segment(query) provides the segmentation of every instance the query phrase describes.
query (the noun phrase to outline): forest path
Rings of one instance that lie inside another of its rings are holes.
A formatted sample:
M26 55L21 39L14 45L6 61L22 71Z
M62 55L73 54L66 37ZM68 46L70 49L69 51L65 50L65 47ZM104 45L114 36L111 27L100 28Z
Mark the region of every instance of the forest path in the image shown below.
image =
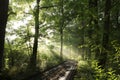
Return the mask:
M77 67L77 62L73 60L68 60L63 63L55 67L53 67L53 68L42 73L42 78L41 76L40 78L41 74L39 74L34 77L33 77L30 79L28 80L73 80L74 75Z

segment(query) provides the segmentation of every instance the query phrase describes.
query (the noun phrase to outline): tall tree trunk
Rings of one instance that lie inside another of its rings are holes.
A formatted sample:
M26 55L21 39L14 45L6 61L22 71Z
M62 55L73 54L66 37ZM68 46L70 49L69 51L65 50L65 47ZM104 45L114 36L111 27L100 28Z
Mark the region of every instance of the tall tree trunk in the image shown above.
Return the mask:
M63 31L61 26L60 33L61 45L60 52L61 60L63 60ZM62 25L62 24L61 23L61 25Z
M33 70L36 66L36 62L37 54L38 43L39 31L39 6L40 0L36 0L36 5L37 3L34 14L35 24L35 32L34 39L33 50L30 60L30 66Z
M0 72L1 72L3 65L3 59L4 49L5 35L5 31L8 17L8 8L9 0L1 0L0 3L1 3L0 6Z
M60 21L61 23L60 30L60 34L61 46L60 52L61 60L63 60L63 33L64 21L64 17L63 4L63 0L61 2L61 9L62 17Z
M109 39L110 25L110 12L111 4L111 0L106 0L105 3L105 11L104 24L104 29L103 27L104 31L103 34L103 38L102 42L103 50L100 56L99 65L101 65L102 68L104 68L106 64L107 57L109 48Z

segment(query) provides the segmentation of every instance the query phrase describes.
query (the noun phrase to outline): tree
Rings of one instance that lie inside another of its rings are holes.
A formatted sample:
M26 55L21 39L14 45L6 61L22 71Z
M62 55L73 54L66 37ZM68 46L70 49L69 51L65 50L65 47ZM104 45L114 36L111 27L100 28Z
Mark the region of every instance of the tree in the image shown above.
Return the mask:
M9 0L1 0L0 3L1 1L0 8L0 72L1 72L3 65L3 61L4 49L5 35L6 26L8 17L8 8Z
M105 3L105 10L104 14L105 12L104 22L104 26L103 31L104 29L103 34L103 38L102 42L103 50L100 56L99 65L101 65L103 69L105 67L108 53L109 49L109 43L110 29L110 12L111 4L111 0L106 0Z
M63 5L64 7L63 3L64 4L63 0L61 0L61 13L62 15L60 21L60 35L61 47L60 52L61 60L63 60L63 35L64 23L64 12Z
M37 53L38 44L39 30L39 6L40 0L36 0L36 5L34 14L35 26L35 33L34 37L33 50L30 60L30 67L35 68L36 67L36 63Z

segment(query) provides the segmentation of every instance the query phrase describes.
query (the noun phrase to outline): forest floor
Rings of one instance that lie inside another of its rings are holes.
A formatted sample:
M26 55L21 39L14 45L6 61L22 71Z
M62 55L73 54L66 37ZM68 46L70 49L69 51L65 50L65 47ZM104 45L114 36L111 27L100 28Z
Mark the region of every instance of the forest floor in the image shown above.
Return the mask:
M72 60L67 60L69 61L64 61L64 62L56 66L55 66L52 68L41 73L38 73L25 79L22 80L73 80L73 78L75 71L77 67L77 62Z

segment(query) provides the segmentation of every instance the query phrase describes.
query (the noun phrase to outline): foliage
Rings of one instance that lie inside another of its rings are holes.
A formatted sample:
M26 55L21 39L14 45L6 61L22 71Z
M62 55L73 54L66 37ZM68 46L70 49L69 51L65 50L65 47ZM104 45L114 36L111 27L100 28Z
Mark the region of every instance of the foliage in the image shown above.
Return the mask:
M78 69L75 79L76 80L119 80L120 70L120 25L120 9L119 11L120 5L120 1L118 0L111 0L111 8L108 10L106 10L106 5L110 5L105 2L110 0L60 0L40 0L40 6L38 10L40 13L35 12L36 8L36 4L35 0L10 0L9 6L8 17L6 32L4 56L4 58L3 62L4 66L2 74L0 73L3 77L7 78L8 77L12 78L15 76L21 75L21 73L25 73L21 76L31 75L33 73L31 72L27 72L27 71L31 53L32 54L33 50L32 50L34 42L33 38L37 35L34 35L35 31L34 29L35 23L34 17L35 17L37 13L39 17L39 21L37 23L39 27L38 32L39 30L38 39L38 47L36 59L37 63L36 68L37 71L41 71L58 64L61 62L59 54L60 50L60 36L62 35L63 41L63 57L65 60L68 59L74 59L78 61ZM103 68L100 63L102 61L105 66ZM61 28L63 33L64 34L60 34L61 30ZM83 60L81 58L82 56Z
M102 67L98 66L98 62L94 60L90 62L92 64L90 65L81 63L80 65L79 63L77 75L75 76L74 80L89 80L87 79L92 80L119 80L119 75L116 75L114 70L111 68L105 69L107 70L100 68Z

